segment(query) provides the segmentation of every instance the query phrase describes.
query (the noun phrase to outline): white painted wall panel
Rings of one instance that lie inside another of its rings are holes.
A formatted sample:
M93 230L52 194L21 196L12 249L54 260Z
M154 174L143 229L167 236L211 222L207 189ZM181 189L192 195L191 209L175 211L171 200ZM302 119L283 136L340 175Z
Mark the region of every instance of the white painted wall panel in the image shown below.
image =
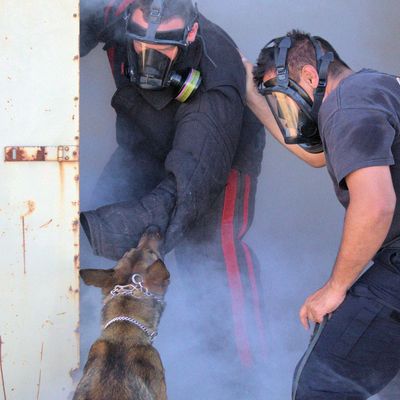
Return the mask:
M55 146L62 145L77 146L79 142L79 69L78 46L79 28L78 1L65 0L55 1L16 2L11 0L1 0L0 5L0 238L0 336L1 342L0 397L8 400L35 399L67 399L73 388L72 372L78 367L79 349L77 329L79 318L78 276L79 250L78 220L79 202L79 162L36 161L6 162L3 148L7 146Z

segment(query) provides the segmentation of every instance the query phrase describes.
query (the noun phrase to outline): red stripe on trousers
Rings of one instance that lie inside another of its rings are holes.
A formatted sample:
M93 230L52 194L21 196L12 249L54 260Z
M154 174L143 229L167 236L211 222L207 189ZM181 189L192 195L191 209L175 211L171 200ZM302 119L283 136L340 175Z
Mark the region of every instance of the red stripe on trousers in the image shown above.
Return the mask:
M115 52L115 48L109 48L108 50L107 48L107 53L109 61L110 67L111 67L111 71L114 77L114 66Z
M256 279L254 271L254 265L252 259L250 250L246 244L247 243L242 242L242 246L244 251L247 264L250 283L252 290L252 299L255 316L256 322L258 328L260 344L263 357L266 357L267 353L266 337L264 323L262 318L260 301L260 297L258 291Z
M249 175L245 175L245 183L243 207L243 224L239 233L239 237L245 256L250 284L252 291L252 300L255 317L258 330L262 354L265 358L267 352L265 329L262 317L261 310L260 300L254 268L254 266L250 250L246 243L241 240L248 228L249 210L249 202L251 190L251 179Z
M236 343L241 361L245 366L250 366L252 362L250 347L246 331L244 301L244 295L242 283L240 277L240 273L235 245L234 225L235 205L237 196L238 182L238 171L232 170L229 176L227 186L225 192L224 204L222 216L221 235L222 248L227 271L228 283L230 288L232 303L233 318Z

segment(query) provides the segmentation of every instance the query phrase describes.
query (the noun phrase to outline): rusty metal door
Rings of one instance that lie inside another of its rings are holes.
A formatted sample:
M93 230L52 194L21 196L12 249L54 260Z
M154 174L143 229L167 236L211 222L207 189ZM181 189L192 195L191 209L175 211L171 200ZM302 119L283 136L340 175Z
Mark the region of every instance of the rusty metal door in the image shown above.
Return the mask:
M78 48L79 26L79 0L50 1L46 0L26 1L0 0L0 251L0 399L10 400L33 399L68 399L73 388L73 372L78 368L79 356L78 330L79 314L79 286L78 274L79 252L79 170L78 166L79 122L79 65Z

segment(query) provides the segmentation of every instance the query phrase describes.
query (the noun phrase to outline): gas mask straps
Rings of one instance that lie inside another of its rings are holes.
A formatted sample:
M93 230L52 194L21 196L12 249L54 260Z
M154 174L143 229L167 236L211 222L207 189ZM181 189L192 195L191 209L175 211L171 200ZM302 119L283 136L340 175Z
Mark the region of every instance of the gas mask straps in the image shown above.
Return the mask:
M138 10L132 7L127 16L126 23L127 57L126 74L131 82L146 90L161 90L171 86L176 88L176 100L182 102L187 101L200 85L201 81L200 72L190 68L184 71L178 71L174 70L176 59L185 55L185 50L189 45L188 36L198 18L197 6L193 7L192 18L181 28L167 30L159 29L162 22L162 17L165 5L163 0L153 0L146 27L134 21L134 13Z
M310 153L319 153L323 151L322 143L318 129L318 114L325 92L329 65L333 60L333 54L330 52L323 54L322 47L317 39L313 37L310 38L316 54L316 61L319 77L319 83L314 92L314 102L302 88L302 87L289 77L288 56L289 51L292 46L292 39L288 36L273 39L263 49L273 49L276 72L276 76L264 82L259 89L260 93L264 95L283 137L286 144L297 144Z

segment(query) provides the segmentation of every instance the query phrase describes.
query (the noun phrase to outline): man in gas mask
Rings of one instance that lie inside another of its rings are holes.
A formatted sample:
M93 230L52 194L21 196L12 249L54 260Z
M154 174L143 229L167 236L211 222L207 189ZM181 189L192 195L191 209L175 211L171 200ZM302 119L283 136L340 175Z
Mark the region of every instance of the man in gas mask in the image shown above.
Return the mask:
M242 240L252 221L257 177L259 173L265 139L261 124L245 106L246 75L239 54L234 43L224 31L200 14L190 0L118 0L92 10L90 1L81 3L81 55L87 54L99 41L105 44L117 88L111 103L117 114L116 128L118 147L100 178L100 184L93 197L101 200L103 207L81 213L81 221L95 254L116 260L135 244L148 225L158 225L165 234L165 252L175 249L178 269L171 279L183 289L174 295L182 299L187 290L188 298L179 302L191 316L174 334L182 336L180 346L185 346L191 336L196 341L203 358L192 362L201 364L206 350L213 350L214 360L226 358L229 363L221 368L202 368L195 383L198 389L187 397L211 398L203 394L213 378L218 385L225 384L224 397L241 399L255 398L228 368L239 364L247 369L262 352L260 347L264 340L262 306L258 264L252 252ZM190 353L186 353L182 367L185 375ZM207 349L199 348L207 342Z
M348 399L357 400L366 399L381 390L400 370L400 208L398 199L400 195L400 78L370 70L352 71L326 40L293 30L285 36L273 40L262 49L252 75L252 66L246 61L248 76L248 104L270 132L291 151L311 165L318 167L326 162L338 199L347 208L341 244L331 275L323 287L307 298L300 311L301 322L307 328L310 321L316 323L314 334L307 351L297 366L293 387L293 399ZM374 260L371 268L361 275L370 260Z

